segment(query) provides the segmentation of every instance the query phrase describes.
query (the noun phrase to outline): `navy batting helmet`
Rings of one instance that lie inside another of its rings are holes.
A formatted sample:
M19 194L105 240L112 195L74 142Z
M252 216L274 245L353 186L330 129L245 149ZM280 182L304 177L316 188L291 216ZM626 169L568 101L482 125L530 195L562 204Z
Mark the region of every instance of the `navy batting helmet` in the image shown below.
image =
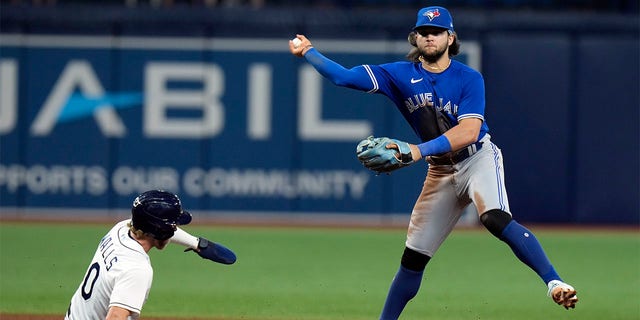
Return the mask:
M181 202L177 195L161 190L151 190L143 193L136 197L133 203L132 210L132 226L150 235L159 240L165 240L171 238L174 234L177 225L185 225L191 222L192 217L190 213L182 209Z

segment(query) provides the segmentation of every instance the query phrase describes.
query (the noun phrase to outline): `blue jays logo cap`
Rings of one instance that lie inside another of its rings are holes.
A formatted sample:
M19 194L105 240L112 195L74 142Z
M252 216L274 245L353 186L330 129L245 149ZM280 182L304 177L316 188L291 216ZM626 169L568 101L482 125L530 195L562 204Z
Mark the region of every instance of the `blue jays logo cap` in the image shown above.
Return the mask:
M429 26L439 27L454 32L452 16L446 8L437 6L432 6L430 7L422 8L417 15L417 20L415 25L414 30L420 27Z

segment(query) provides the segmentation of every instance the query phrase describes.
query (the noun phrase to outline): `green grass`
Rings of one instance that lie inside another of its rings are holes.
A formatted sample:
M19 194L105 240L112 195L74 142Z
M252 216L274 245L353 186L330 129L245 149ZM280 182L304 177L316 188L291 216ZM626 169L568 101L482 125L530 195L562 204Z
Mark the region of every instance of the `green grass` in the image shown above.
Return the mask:
M228 245L238 254L238 262L231 266L215 264L174 246L150 253L155 272L152 290L143 311L143 316L222 318L254 320L270 319L355 320L377 318L384 301L389 284L397 269L404 244L404 230L364 230L248 228L186 226L187 231ZM567 311L551 302L546 295L546 287L533 272L517 260L506 246L485 231L455 230L428 266L420 292L407 307L401 319L531 319L630 320L640 319L640 238L638 233L603 231L536 231L537 236L558 271L580 291L578 309ZM71 296L76 289L100 239L110 225L19 224L0 222L0 313L64 314Z

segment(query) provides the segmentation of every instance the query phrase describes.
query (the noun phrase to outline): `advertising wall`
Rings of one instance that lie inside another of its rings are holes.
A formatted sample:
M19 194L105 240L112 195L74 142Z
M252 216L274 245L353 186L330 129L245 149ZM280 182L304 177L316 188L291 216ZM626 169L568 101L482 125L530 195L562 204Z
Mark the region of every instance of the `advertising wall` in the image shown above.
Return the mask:
M288 54L288 35L280 37L222 37L201 35L163 37L150 35L30 33L17 30L0 34L0 211L27 214L33 209L94 210L127 209L136 194L152 188L163 188L178 193L190 208L210 214L353 214L408 215L421 188L427 166L422 162L389 175L376 176L362 167L355 157L355 143L371 134L418 142L395 108L385 97L333 86L302 60ZM638 224L640 219L638 99L638 30L606 37L556 32L539 33L486 28L464 40L460 60L482 72L487 82L487 119L495 142L503 149L510 205L521 221L546 222ZM348 67L363 64L378 64L402 59L410 47L404 40L364 39L335 34L312 39L324 54ZM598 68L599 48L616 48L620 58Z
M38 207L85 208L128 207L134 195L151 188L163 188L181 194L184 203L197 204L196 208L226 211L257 211L352 212L407 211L406 201L390 201L378 195L397 177L376 177L362 167L355 157L355 143L373 133L412 138L389 103L382 98L330 86L307 64L288 53L287 39L215 39L4 35L0 68L2 76L2 162L0 166L2 205L6 207ZM399 51L387 52L388 43L362 42L366 49L341 52L345 41L320 40L316 42L337 59L350 63L364 60L381 64L392 54L402 58L409 45L392 43ZM418 164L412 174L402 174L404 183L414 185L398 192L387 192L390 198L414 197L427 164Z

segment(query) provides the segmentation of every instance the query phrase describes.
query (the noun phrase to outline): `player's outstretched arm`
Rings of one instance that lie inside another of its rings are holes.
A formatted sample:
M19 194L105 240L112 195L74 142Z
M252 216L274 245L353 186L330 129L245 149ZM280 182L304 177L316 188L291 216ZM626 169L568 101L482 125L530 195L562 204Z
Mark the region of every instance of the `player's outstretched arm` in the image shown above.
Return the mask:
M295 39L289 40L289 46L290 52L294 55L298 57L303 57L306 52L313 47L313 46L310 40L303 35L297 34Z
M195 252L204 259L212 260L212 261L224 264L232 264L236 262L236 256L234 252L230 249L218 243L212 242L205 238L200 237L197 249L188 248L184 252L193 250Z
M373 82L368 71L361 65L349 69L321 54L312 44L310 40L303 35L298 34L295 39L289 40L289 49L292 54L299 57L303 57L322 75L331 82L336 85L364 91L371 91L374 87Z
M234 252L228 248L218 243L213 242L203 237L196 237L192 235L178 227L170 241L173 243L187 247L185 251L194 251L201 257L218 263L227 264L233 264L236 260L236 256Z
M196 249L198 245L198 237L192 235L179 227L178 226L174 234L170 239L170 242L179 245L189 248L194 249Z

